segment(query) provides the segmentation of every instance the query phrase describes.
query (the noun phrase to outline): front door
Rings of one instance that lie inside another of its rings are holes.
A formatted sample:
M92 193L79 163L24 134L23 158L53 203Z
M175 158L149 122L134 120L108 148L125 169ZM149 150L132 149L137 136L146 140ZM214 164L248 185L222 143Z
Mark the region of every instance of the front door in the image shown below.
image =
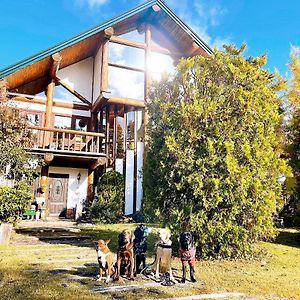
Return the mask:
M68 191L68 187L69 175L67 174L60 174L50 173L49 176L49 189L48 206L50 215L55 216L65 216L66 212L67 205Z

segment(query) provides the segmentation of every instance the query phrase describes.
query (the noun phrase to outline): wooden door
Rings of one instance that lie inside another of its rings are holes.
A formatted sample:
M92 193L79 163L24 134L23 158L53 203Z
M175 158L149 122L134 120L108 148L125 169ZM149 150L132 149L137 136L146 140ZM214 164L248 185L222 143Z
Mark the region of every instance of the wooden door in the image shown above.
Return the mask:
M69 175L67 174L58 174L50 173L49 176L49 189L48 206L50 215L57 216L65 216L66 212L67 205L68 191L68 187Z

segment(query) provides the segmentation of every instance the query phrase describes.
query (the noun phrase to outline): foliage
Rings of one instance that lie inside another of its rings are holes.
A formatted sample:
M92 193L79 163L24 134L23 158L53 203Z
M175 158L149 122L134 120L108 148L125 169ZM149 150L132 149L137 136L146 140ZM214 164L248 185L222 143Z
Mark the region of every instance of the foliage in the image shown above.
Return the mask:
M289 64L289 68L291 73L290 83L287 90L287 96L289 103L291 107L291 117L289 120L287 127L287 148L286 148L290 166L292 167L295 179L295 183L294 194L292 195L295 199L296 210L294 211L295 215L296 225L300 225L300 70L299 49L295 48L291 55L291 60Z
M91 214L93 221L104 223L115 223L119 220L123 213L124 186L124 180L123 176L119 173L115 171L109 171L103 175L100 179L97 187L98 195L98 201L92 205L91 210Z
M25 151L26 147L30 145L31 139L31 135L27 127L26 119L21 117L19 111L12 106L8 104L8 99L7 99L5 83L3 80L0 80L0 175L4 174L10 179L19 180L25 177L30 180L34 174L34 170L30 164L31 156Z
M32 200L32 191L30 191L30 186L24 181L20 181L12 187L0 186L0 223L5 222L14 223L17 219L20 214L27 208Z
M250 57L246 59L242 56L245 44L239 49L226 45L224 53L216 50L207 58L199 56L181 60L177 68L177 73L174 78L168 78L157 84L152 93L151 102L148 106L150 116L149 127L149 150L146 165L144 183L145 193L144 210L148 213L155 212L176 233L183 229L190 229L197 238L202 257L234 257L245 255L251 251L251 243L261 239L271 238L274 232L273 218L276 208L276 203L281 198L281 186L277 178L286 171L285 162L280 158L281 132L280 100L276 93L284 87L284 82L277 76L271 74L262 68L266 61L266 56Z

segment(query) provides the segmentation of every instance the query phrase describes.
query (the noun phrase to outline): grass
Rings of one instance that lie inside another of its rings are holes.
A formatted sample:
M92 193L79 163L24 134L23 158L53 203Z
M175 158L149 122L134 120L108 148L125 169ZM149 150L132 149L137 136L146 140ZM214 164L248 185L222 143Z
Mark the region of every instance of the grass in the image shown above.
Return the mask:
M93 279L97 273L96 255L92 243L84 246L75 244L60 244L56 245L44 243L35 245L17 244L20 235L15 236L11 245L0 247L0 299L154 299L214 292L240 292L258 299L300 299L300 271L299 267L300 257L300 231L295 229L285 230L280 230L277 240L273 243L263 242L256 245L265 250L265 256L258 260L232 260L210 261L198 261L196 268L196 276L199 281L195 284L190 283L185 287L178 285L167 287L162 286L138 290L130 292L115 292L108 294L93 294L89 291L100 284ZM89 235L94 239L111 239L110 249L116 252L117 244L117 237L120 231L125 228L135 229L135 224L121 225L82 226L82 234ZM153 260L155 237L154 231L149 237L149 244L148 263ZM179 271L177 275L181 276L180 263L178 258L173 258L172 266ZM146 281L141 278L137 278L134 283L140 284ZM126 284L133 283L126 280Z

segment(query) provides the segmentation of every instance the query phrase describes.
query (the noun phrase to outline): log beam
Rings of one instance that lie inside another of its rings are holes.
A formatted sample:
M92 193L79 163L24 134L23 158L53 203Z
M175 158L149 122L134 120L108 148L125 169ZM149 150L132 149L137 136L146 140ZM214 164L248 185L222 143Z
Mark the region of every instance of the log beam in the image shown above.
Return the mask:
M144 101L134 99L111 96L107 101L107 104L112 105L112 104L116 104L130 106L138 107L143 108L145 107Z
M57 75L57 74L62 58L61 54L58 52L56 53L51 56L52 58L52 64L50 70L50 77L51 79L55 79Z
M108 98L104 97L101 93L100 95L96 100L92 107L91 111L94 112L96 112L100 110L107 104Z
M104 31L104 37L108 39L110 39L114 34L114 28L112 27L108 27L110 28L106 28Z
M95 170L98 166L102 166L106 164L107 162L107 158L105 157L100 157L94 162L93 162L89 168L91 170Z

